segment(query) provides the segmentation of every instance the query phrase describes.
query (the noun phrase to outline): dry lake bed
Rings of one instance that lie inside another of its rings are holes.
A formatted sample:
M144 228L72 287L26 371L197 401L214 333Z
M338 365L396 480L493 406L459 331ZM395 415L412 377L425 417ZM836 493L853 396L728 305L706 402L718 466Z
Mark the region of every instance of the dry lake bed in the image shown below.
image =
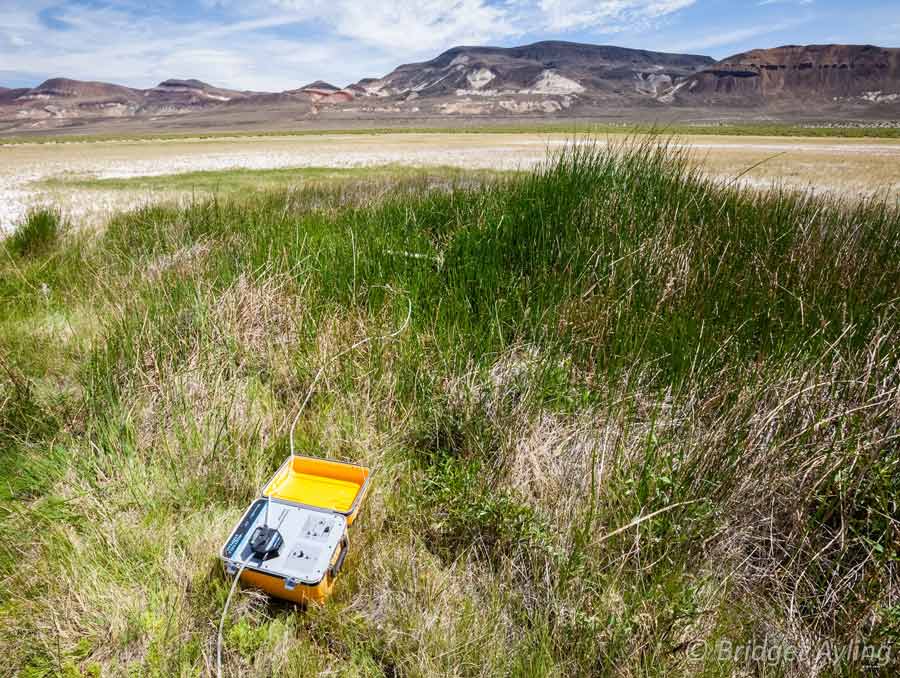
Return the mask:
M222 174L242 170L244 186L259 171L260 187L273 184L264 180L266 170L299 170L294 178L289 172L280 172L277 185L309 181L309 168L345 170L356 176L388 166L395 168L450 168L492 170L525 170L545 160L548 154L571 142L571 135L536 133L366 133L235 137L156 140L44 142L0 145L0 231L9 231L32 205L58 204L75 223L96 224L112 211L162 199L177 198L216 190L215 175L206 175L201 182L196 172ZM873 194L886 197L892 202L900 199L900 140L785 137L681 136L672 143L689 147L693 158L712 176L761 188L777 183L796 188L830 192L856 200ZM595 138L598 143L622 142L626 135L605 135ZM142 183L141 178L153 178L157 181Z

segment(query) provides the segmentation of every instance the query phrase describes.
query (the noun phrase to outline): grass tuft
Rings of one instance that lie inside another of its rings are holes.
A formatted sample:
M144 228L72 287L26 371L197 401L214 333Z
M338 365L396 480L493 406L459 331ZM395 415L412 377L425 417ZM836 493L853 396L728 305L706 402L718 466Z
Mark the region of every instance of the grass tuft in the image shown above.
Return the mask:
M21 257L32 257L45 254L57 244L64 231L63 219L58 209L47 207L31 209L23 221L14 231L4 244L13 253Z

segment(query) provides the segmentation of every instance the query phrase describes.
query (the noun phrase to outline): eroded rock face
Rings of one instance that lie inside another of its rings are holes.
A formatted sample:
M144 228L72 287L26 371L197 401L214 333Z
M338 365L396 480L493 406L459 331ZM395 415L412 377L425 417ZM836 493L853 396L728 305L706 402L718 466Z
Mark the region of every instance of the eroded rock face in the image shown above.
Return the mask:
M869 45L810 45L754 50L729 57L689 79L686 87L682 88L677 98L683 101L693 101L753 104L775 99L862 100L866 93L878 92L881 97L900 92L900 49L883 48Z
M350 88L358 96L401 97L414 93L420 97L482 96L504 99L512 95L556 96L577 94L587 98L612 96L642 98L658 96L657 83L681 80L715 63L710 57L665 53L556 41L547 41L514 48L480 47L454 47L430 61L403 65L381 78L361 80Z

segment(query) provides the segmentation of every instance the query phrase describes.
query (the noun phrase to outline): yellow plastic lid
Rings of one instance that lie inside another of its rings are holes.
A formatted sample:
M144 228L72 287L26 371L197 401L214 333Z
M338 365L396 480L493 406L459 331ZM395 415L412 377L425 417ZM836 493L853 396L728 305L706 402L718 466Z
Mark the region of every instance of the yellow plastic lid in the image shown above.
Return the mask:
M265 488L263 494L276 499L332 510L348 515L355 514L366 488L370 470L362 466L306 457L295 456L286 461Z

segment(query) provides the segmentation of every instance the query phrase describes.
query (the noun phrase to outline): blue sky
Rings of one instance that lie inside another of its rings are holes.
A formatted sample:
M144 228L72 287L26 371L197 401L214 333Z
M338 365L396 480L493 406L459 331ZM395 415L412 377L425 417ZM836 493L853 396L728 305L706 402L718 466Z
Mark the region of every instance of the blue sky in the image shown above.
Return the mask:
M0 86L31 86L55 75L147 87L169 77L195 77L221 86L276 91L293 88L321 78L342 86L366 76L381 76L400 63L427 59L456 44L518 45L546 38L705 54L718 58L754 47L831 42L868 43L900 47L900 0L744 0L479 0L0 0Z

